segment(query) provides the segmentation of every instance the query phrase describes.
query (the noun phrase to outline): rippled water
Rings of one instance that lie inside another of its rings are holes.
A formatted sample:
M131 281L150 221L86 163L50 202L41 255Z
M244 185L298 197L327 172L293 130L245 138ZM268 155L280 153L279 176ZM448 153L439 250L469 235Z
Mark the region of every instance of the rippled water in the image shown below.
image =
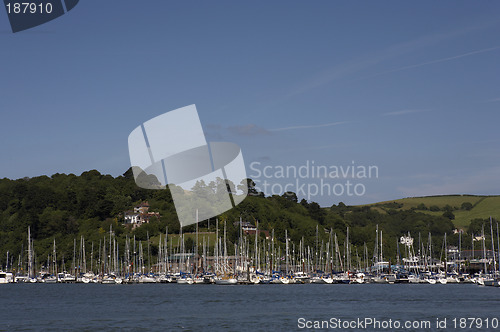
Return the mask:
M452 330L452 319L464 317L500 318L500 288L484 287L473 285L387 285L374 284L362 285L330 285L326 284L286 285L243 285L231 286L209 285L146 284L126 285L67 284L0 284L0 330L140 330L187 330L191 331L212 330L247 331L299 330L298 319L304 317L304 321L327 320L335 318L346 320L369 317L381 320L426 320L432 323L432 330L436 330L436 319L447 319L447 329Z

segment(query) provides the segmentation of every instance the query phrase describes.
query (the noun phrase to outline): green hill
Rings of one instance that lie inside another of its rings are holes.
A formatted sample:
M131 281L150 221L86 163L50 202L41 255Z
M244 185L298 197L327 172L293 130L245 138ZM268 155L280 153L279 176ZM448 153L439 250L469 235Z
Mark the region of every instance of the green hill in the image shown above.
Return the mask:
M11 260L26 261L27 230L29 226L37 262L43 263L52 252L55 239L59 263L65 262L67 269L76 249L82 246L82 238L90 254L86 256L97 261L102 253L99 249L102 243L109 243L111 229L123 256L129 238L144 249L153 263L159 251L158 243L168 227L170 246L176 248L179 244L180 227L171 195L169 190L148 190L137 187L130 169L121 176L115 177L102 174L95 170L87 171L78 176L73 174L59 174L14 180L0 179L0 266L6 266L7 251ZM274 234L274 246L284 252L286 239L290 239L292 248L325 249L327 243L337 237L340 253L349 244L353 255L361 260L365 252L374 253L376 229L383 231L384 251L386 256L395 259L400 236L410 233L417 238L432 233L433 248L441 248L444 234L448 234L447 240L450 245L458 245L459 236L452 233L456 226L468 231L472 219L500 218L500 196L444 196L409 198L360 206L347 206L343 203L322 209L318 203L298 199L295 193L287 193L266 197L257 191L249 179L249 196L234 208L218 216L220 235L226 221L228 253L234 252L234 244L240 240L239 220L256 225L267 234ZM150 221L136 228L124 224L126 212L147 201L151 212L159 213L160 217L152 217ZM213 253L215 240L215 218L199 222L199 230L206 233L198 239L205 239L209 245L208 251ZM195 251L194 238L195 225L184 227L186 251ZM481 220L473 224L472 233L477 234L483 225ZM255 240L254 236L247 239L247 245L252 246ZM261 232L258 240L262 245L265 237Z
M500 220L500 196L455 195L447 195L443 196L412 197L366 205L373 209L383 213L391 209L400 210L413 210L432 215L442 215L445 211L450 210L455 217L453 222L457 228L467 228L471 221L475 219L486 219L490 217ZM463 206L464 203L470 203L469 209Z

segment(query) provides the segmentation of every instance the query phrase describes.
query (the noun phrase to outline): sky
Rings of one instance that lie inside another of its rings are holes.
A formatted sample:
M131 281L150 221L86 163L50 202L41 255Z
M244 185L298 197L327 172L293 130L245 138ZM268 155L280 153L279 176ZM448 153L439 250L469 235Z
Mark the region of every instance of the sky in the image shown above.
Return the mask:
M241 147L248 175L268 194L279 194L286 190L297 192L299 197L328 207L341 201L347 204L364 204L407 197L446 194L500 194L500 138L498 134L500 115L500 3L496 1L382 1L170 1L84 0L64 16L33 29L12 34L5 10L0 9L0 109L2 125L0 133L0 177L13 179L60 173L78 174L93 169L115 176L123 174L130 166L127 139L132 130L145 121L177 108L195 104L208 140L233 142ZM329 173L315 177L310 165L324 166ZM279 173L280 169L297 170L303 166L301 175ZM370 167L376 171L369 177L358 172ZM349 171L337 177L331 172L336 169Z

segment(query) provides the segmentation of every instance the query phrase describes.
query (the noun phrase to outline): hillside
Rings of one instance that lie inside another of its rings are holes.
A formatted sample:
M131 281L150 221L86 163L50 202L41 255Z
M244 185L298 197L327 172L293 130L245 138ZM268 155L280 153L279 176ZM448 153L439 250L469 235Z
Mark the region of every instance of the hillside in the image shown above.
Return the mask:
M92 258L99 259L99 246L109 240L111 228L122 255L128 239L134 239L151 253L151 262L155 261L161 234L168 228L170 246L176 247L179 243L179 223L169 190L147 190L136 187L130 169L121 176L115 177L102 174L95 170L85 172L78 176L73 174L59 174L14 180L0 179L0 266L5 264L7 251L11 260L25 261L28 226L31 230L37 262L44 262L52 251L54 239L57 245L58 259L67 265L76 247L80 247L83 238ZM361 206L347 206L341 203L323 209L317 203L304 200L299 201L294 193L266 197L257 191L249 179L250 195L236 207L218 216L219 234L223 233L226 221L229 253L234 250L233 244L239 240L238 220L255 225L275 236L274 245L284 250L285 233L292 242L292 247L298 248L300 243L311 248L323 248L337 236L339 248L342 252L347 245L347 228L349 228L349 247L355 256L363 257L363 253L374 251L376 228L383 232L384 254L395 259L398 250L398 241L401 236L409 233L417 238L427 239L430 232L434 248L441 248L444 234L448 234L448 244L458 245L458 235L452 233L456 225L469 231L470 220L475 218L500 217L500 196L450 196L410 198ZM134 208L147 204L150 213L160 215L137 227L127 224L125 219ZM199 231L207 234L202 236L209 244L208 252L213 252L215 237L215 219L199 222ZM183 228L186 250L194 250L194 237L195 225ZM484 221L480 220L473 223L473 233L477 234ZM251 247L255 240L253 236L248 242Z
M486 219L490 217L500 220L500 196L455 195L446 195L444 196L410 197L401 199L365 205L373 209L383 213L390 209L394 209L399 211L404 210L413 210L432 215L442 215L445 211L450 210L456 218L452 220L456 227L466 229L473 219ZM464 203L470 203L470 205L463 206Z

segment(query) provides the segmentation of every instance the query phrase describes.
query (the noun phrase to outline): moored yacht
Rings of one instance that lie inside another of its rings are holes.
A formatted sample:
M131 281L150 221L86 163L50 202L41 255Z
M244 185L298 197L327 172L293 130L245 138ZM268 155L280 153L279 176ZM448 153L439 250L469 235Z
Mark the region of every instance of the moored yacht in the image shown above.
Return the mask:
M9 272L6 272L0 271L0 284L13 283L14 281L13 274Z

